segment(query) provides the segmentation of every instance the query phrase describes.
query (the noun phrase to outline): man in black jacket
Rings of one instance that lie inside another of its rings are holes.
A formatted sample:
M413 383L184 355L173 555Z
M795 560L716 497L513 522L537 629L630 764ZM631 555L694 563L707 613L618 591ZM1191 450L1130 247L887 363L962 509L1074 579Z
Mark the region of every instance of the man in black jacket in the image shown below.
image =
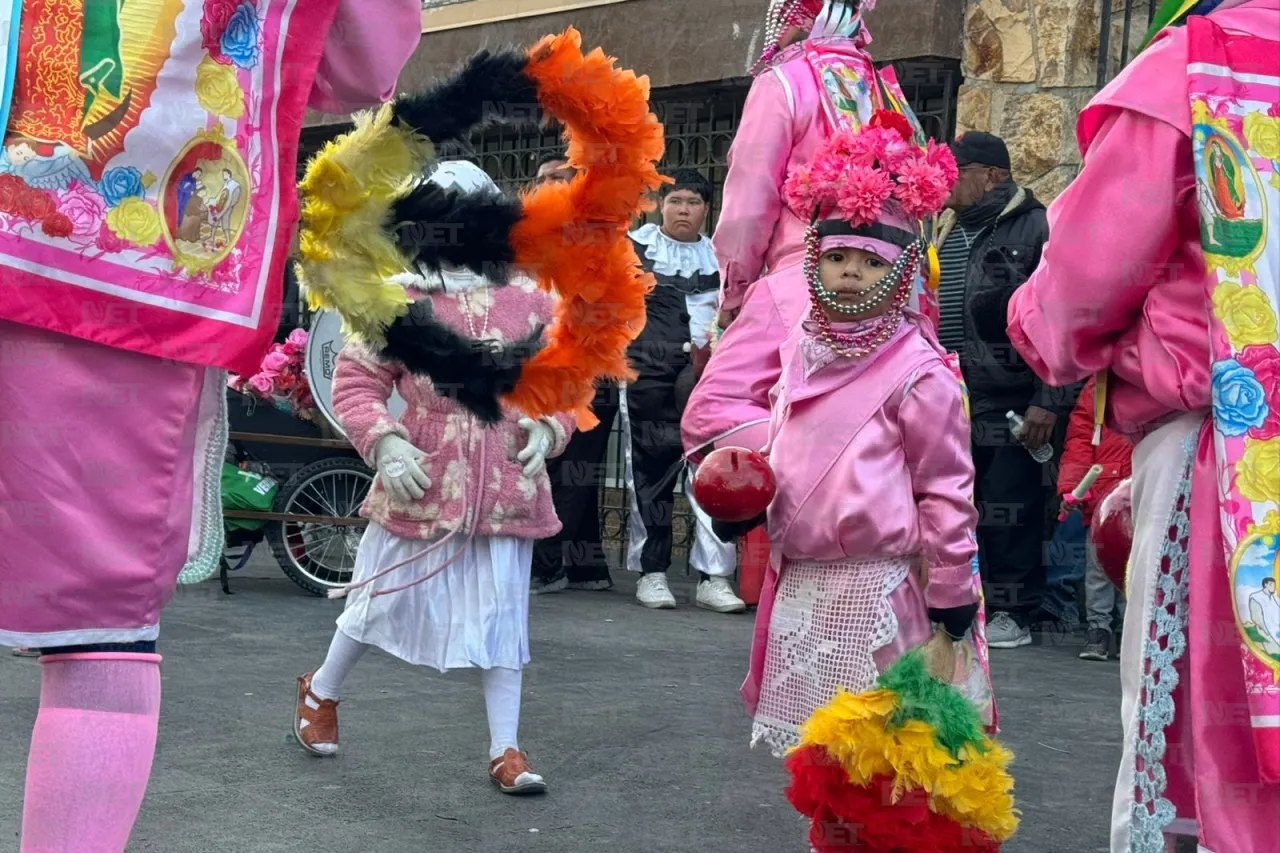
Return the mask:
M939 341L959 355L971 402L976 497L981 514L978 532L980 560L989 614L988 641L993 648L1011 648L1031 644L1029 625L1039 610L1046 577L1042 548L1048 472L1029 453L1052 442L1057 416L1068 414L1074 401L1071 391L1046 387L1014 351L1005 332L1007 304L1014 290L1027 280L1036 267L1049 234L1045 208L1030 191L1019 187L1012 179L1008 149L1002 139L987 133L969 132L950 145L961 171L935 235L941 265ZM1013 436L1005 415L1011 410L1026 420L1022 432Z

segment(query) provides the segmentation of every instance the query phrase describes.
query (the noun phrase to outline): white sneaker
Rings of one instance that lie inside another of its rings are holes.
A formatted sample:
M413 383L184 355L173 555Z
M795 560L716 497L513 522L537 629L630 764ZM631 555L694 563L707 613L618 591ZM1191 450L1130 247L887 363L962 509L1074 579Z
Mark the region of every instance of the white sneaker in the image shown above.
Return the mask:
M669 588L666 575L656 572L643 575L638 583L636 597L640 604L647 608L654 609L675 609L676 601Z
M986 634L988 646L992 648L1010 649L1029 645L1033 642L1029 628L1019 626L1008 612L997 612L989 620L986 627Z
M530 590L530 595L554 594L566 589L569 585L567 577L563 575L551 581L544 581L536 579L531 583Z
M727 578L716 576L700 582L697 587L696 600L697 607L720 613L740 613L746 611L746 603L735 595Z

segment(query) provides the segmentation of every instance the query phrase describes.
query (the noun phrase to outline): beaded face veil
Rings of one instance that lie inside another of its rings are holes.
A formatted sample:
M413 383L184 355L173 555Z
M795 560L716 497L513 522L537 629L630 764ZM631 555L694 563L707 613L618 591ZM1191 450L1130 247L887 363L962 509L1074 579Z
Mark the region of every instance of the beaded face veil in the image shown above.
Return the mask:
M806 253L803 270L813 297L812 317L823 341L838 355L852 357L865 355L887 340L899 324L917 276L922 273L929 249L921 236L921 220L940 212L959 173L950 149L931 140L924 148L915 144L909 123L898 114L879 110L861 130L837 132L826 141L810 163L792 172L784 187L784 198L796 214L811 219L806 235ZM823 286L818 273L822 253L839 248L872 251L893 264L878 282L850 302ZM854 319L888 300L892 300L888 310L849 335L833 331L826 308Z

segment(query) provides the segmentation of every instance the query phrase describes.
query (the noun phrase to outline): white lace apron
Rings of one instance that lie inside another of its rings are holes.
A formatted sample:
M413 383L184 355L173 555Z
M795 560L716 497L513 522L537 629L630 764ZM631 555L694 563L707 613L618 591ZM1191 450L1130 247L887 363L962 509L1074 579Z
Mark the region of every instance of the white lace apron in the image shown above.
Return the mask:
M763 741L778 758L799 742L799 730L816 709L829 702L841 687L855 694L871 688L879 674L873 654L896 639L899 624L889 599L892 592L905 580L915 561L912 557L858 561L848 560L825 562L783 560L770 624L760 698L753 726L751 746Z

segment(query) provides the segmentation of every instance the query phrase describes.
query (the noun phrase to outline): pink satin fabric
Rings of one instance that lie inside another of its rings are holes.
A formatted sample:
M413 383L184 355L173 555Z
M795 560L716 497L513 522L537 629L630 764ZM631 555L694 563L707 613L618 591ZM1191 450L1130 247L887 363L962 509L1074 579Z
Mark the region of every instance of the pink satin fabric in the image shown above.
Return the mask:
M13 323L0 322L0 539L0 636L8 635L15 645L39 645L38 636L50 636L50 645L66 645L64 632L80 632L79 642L122 642L153 638L161 610L174 593L176 579L192 547L194 454L198 424L197 409L206 374L202 368L124 351ZM396 75L420 36L420 3L409 0L342 0L310 102L320 109L344 111L374 104L394 90Z
M422 31L422 3L417 0L345 0L341 0L329 31L308 103L312 108L328 114L347 114L388 100L395 95L398 76L418 46Z
M1173 29L1094 98L1079 120L1078 135L1087 166L1049 208L1050 239L1035 275L1013 295L1008 312L1010 338L1021 355L1045 381L1057 385L1071 384L1108 367L1112 370L1107 409L1108 425L1131 436L1143 434L1151 425L1179 412L1206 410L1209 405L1209 352L1203 293L1204 272L1190 142L1190 115L1186 80L1187 46L1185 29ZM1224 28L1253 32L1275 31L1277 0L1255 0L1217 13L1211 17Z
M1051 238L1037 273L1013 297L1008 312L1010 338L1025 360L1050 384L1065 384L1110 367L1107 422L1120 431L1138 436L1179 412L1207 412L1210 405L1208 333L1190 137L1186 30L1171 30L1092 101L1077 127L1087 166L1049 209ZM1181 817L1199 820L1202 846L1214 853L1277 853L1280 849L1280 788L1259 783L1225 561L1221 547L1219 506L1210 436L1202 434L1191 487L1189 649L1178 668L1183 680L1175 694L1175 721L1168 731L1169 796ZM1210 16L1223 28L1247 32L1276 32L1280 0L1252 0Z
M792 268L760 279L749 288L742 312L717 342L711 359L688 401L680 423L686 453L695 461L713 447L734 446L760 451L767 443L770 412L769 393L781 375L782 365L780 349L790 332L811 307L809 292Z
M910 322L864 363L843 360L815 368L801 343L806 335L799 329L784 342L780 356L787 365L776 396L770 434L770 460L778 480L778 497L770 508L768 530L773 553L757 612L749 674L741 692L751 714L758 700L778 575L789 559L828 560L920 555L928 568L928 586L922 593L903 584L891 599L901 625L913 626L901 636L919 642L928 632L924 606L953 607L979 600L972 569L977 511L970 499L973 478L968 422L964 414L960 387L934 345Z
M728 156L728 171L723 191L723 205L713 239L721 276L721 308L734 311L742 307L749 287L767 271L772 273L803 260L805 222L789 210L782 198L782 188L789 173L809 162L829 132L818 88L804 54L792 48L784 54L788 57L754 79L743 109L743 115Z

